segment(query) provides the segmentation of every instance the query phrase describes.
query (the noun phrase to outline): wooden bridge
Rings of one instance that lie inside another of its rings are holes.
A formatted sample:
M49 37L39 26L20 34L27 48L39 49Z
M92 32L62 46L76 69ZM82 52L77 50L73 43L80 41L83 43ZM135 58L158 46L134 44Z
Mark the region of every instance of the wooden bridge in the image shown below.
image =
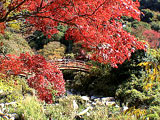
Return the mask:
M91 67L91 65L83 61L79 60L65 59L58 59L53 61L55 62L58 67L59 65L60 70L76 70L80 71L89 72L89 71Z

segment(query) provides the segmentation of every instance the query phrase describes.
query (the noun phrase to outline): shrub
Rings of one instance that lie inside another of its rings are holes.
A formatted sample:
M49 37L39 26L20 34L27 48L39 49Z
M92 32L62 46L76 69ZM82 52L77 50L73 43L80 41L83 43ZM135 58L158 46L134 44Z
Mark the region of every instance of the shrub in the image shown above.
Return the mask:
M23 98L23 94L24 95L28 93L32 93L32 89L28 87L27 83L24 78L22 78L15 76L6 77L5 75L1 74L0 77L0 92L1 90L0 95L0 103L13 102Z
M160 37L160 33L156 31L152 30L147 30L143 32L143 36L147 39L145 39L149 44L151 48L155 48L155 49L160 47L160 41L159 43Z
M160 117L160 106L152 106L147 110L146 117L152 120L158 120Z
M33 35L28 36L26 39L31 48L37 50L42 49L44 45L45 45L50 42L54 40L53 38L50 39L46 36L40 31L35 31L33 34Z
M145 22L151 22L154 15L154 13L149 9L143 9L140 11L144 14L141 16L141 20Z
M81 111L87 107L84 100L79 96L75 95L76 96L68 96L64 98L60 98L58 101L58 104L56 105L47 105L46 108L46 116L50 117L49 118L61 120L74 120L75 117L77 113ZM78 106L78 108L75 108L73 105L73 101L75 101Z
M59 42L51 42L46 45L43 46L45 47L37 52L42 55L47 59L59 59L63 57L64 57L64 55L66 48L64 45Z
M39 100L38 102L38 99L34 96L26 96L26 98L18 102L18 104L16 108L14 108L14 111L12 108L11 112L14 112L18 114L19 115L19 119L24 120L47 120L47 119L44 113L44 109L42 103L41 104Z
M27 52L31 54L32 55L34 54L27 42L22 36L22 35L10 32L6 32L5 35L0 35L0 42L4 43L3 44L3 46L0 46L1 51L0 52L4 51L2 52L6 54L11 54L20 55L20 53L24 53Z
M111 68L110 65L106 65L98 63L92 61L93 68L90 71L90 73L82 72L73 72L75 73L71 74L72 76L72 81L71 79L68 86L76 91L81 92L83 94L95 95L102 96L114 96L114 94L116 86L115 81L112 80L111 72ZM67 75L65 75L66 78ZM64 73L66 74L68 73Z
M152 22L151 24L151 28L156 31L159 31L160 29L160 21L156 21L158 22Z
M27 76L28 74L32 73L32 76L27 79L27 84L28 82L29 86L37 90L37 93L39 97L41 100L45 100L48 103L52 103L53 101L53 96L56 95L61 95L65 93L65 89L63 77L62 73L57 67L54 63L50 63L45 60L45 58L39 55L35 55L31 56L28 54L22 54L19 56L7 55L4 57L0 56L0 60L2 64L0 64L0 72L6 75L6 76L15 75L15 76L18 75L23 74ZM56 91L58 92L55 92Z
M148 53L148 58L151 54L153 59L148 59L148 61L146 60L144 60L148 62L143 62L138 65L144 66L142 65L144 65L146 69L146 70L141 71L141 75L139 76L133 75L128 79L125 81L120 85L119 84L119 89L117 89L116 93L116 97L120 100L126 104L128 104L129 107L134 106L137 108L137 107L141 107L148 108L152 106L157 106L160 104L160 100L158 99L160 96L159 91L160 93L159 76L159 71L157 63L159 60L160 59L156 57L159 57L158 52L155 53L151 51L153 53Z
M140 22L135 20L135 22L134 20L131 24L132 27L138 30L140 27L144 27L144 29L150 29L151 28L150 24L146 23L147 22L140 21Z
M146 38L143 36L143 32L147 30L151 29L151 28L150 24L148 24L144 22L141 22L136 21L132 22L131 26L132 24L132 29L131 34L137 37L138 39L143 40Z
M160 22L160 14L159 15L158 13L157 18Z

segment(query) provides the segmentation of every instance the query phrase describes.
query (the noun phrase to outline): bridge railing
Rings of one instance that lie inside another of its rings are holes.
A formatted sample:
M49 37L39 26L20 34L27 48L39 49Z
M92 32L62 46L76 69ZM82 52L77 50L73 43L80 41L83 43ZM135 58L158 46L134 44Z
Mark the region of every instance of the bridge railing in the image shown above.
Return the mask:
M52 61L56 63L56 66L57 64L60 68L61 69L69 68L72 69L78 69L82 70L83 69L87 71L90 69L91 65L85 62L80 60L66 59L59 59Z

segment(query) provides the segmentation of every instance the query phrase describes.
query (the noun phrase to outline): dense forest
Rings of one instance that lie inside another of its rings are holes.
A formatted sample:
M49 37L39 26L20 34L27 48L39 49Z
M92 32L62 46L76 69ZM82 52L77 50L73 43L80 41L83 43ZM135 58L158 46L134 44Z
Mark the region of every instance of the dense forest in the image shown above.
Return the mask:
M160 28L160 0L126 0L78 0L50 0L46 1L42 0L0 0L0 119L3 120L130 120L160 120ZM63 61L72 67L66 69L63 64L59 64ZM76 63L73 61L79 61Z

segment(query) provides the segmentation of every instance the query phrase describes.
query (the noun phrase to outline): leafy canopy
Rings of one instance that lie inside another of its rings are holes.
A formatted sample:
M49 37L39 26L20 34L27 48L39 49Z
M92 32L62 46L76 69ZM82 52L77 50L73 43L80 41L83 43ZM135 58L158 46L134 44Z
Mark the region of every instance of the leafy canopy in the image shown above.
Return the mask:
M42 31L49 36L57 32L56 25L57 27L58 23L66 24L70 27L66 32L66 38L76 40L74 41L82 43L83 47L87 48L92 54L91 59L104 63L110 63L113 67L117 67L117 64L121 64L126 59L130 57L132 52L136 49L144 49L144 43L137 41L135 37L124 31L122 25L118 20L123 16L127 16L132 17L139 20L140 11L138 10L139 4L138 0L134 2L131 0L1 0L0 5L0 30L3 34L7 22L15 20L21 20L25 19L26 23L30 23L32 25L38 30Z
M31 56L30 55L26 53L27 54L20 54L20 56L12 55L9 54L4 57L0 56L0 60L2 64L0 64L0 73L4 74L7 77L14 75L14 76L21 75L26 75L24 76L28 77L27 82L29 86L30 87L34 88L37 92L37 94L41 100L45 100L45 102L50 103L54 102L53 101L53 96L56 95L63 95L65 92L65 84L62 73L55 64L56 63L51 63L46 61L45 58L39 55L35 55ZM29 76L30 74L30 78Z

